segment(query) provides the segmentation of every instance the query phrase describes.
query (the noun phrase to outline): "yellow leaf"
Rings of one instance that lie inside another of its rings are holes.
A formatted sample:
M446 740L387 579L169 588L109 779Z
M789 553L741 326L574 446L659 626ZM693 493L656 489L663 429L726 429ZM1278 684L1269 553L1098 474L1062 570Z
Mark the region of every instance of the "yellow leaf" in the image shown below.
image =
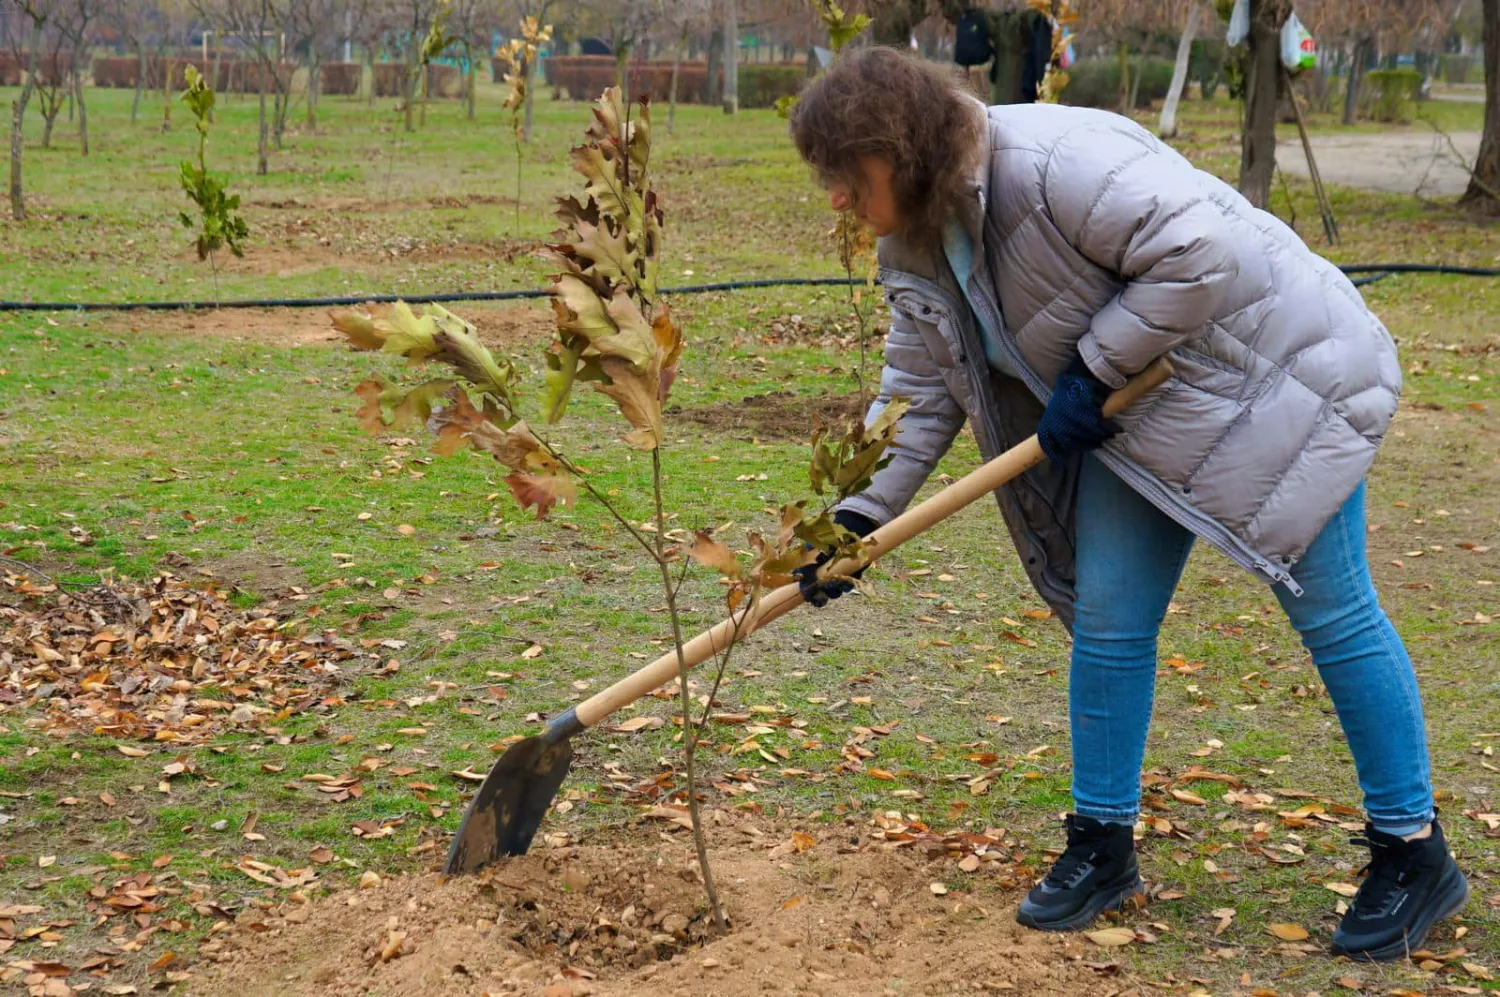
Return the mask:
M1174 799L1184 803L1201 806L1206 805L1207 801L1203 798L1190 792L1173 788L1170 792Z
M540 656L543 652L543 647L537 643L533 643L520 653L523 659L534 659Z
M803 852L812 847L816 844L816 839L810 834L798 831L792 834L792 842L796 851L799 853Z
M146 757L150 753L145 750L131 746L123 745L116 745L116 750L123 755L134 758Z
M1113 927L1086 932L1086 937L1095 944L1105 947L1117 947L1127 945L1135 941L1135 931L1127 927Z
M1352 884L1340 883L1324 883L1325 888L1343 897L1353 897L1358 893L1358 888Z
M1283 940L1292 942L1306 940L1309 936L1308 931L1298 925L1290 923L1276 923L1269 926L1270 933Z

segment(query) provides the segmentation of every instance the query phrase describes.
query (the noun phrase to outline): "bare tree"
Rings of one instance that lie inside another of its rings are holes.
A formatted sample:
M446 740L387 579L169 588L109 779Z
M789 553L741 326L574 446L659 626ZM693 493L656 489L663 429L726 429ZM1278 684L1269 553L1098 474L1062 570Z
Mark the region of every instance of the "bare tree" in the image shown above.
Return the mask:
M491 31L498 26L500 15L500 0L451 0L451 17L453 42L463 58L466 67L464 90L467 119L474 120L476 116L477 60L476 53L488 53Z
M694 32L703 29L712 19L712 0L660 0L659 18L672 43L673 65L668 96L667 134L671 135L674 130L682 60L686 55L690 38Z
M48 15L37 0L6 0L6 7L20 15L16 18L0 18L0 30L4 30L6 47L18 64L25 67L20 96L11 104L10 167L10 201L13 220L22 221L26 218L23 189L23 127L25 111L34 92L42 40Z
M89 50L92 39L91 30L104 13L104 0L62 0L58 5L58 32L71 49L71 58L68 76L78 113L79 131L82 156L89 156L87 109L84 92L83 79L90 65Z
M137 70L134 96L131 111L131 125L137 123L142 94L148 80L147 38L155 15L155 6L151 0L110 0L103 13L105 20L115 31L125 46L137 57Z

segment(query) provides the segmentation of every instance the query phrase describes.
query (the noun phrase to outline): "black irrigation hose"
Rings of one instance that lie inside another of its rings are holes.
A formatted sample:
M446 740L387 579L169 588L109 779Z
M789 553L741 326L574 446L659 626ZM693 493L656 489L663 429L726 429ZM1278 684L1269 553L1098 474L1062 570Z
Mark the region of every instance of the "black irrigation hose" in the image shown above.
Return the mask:
M389 304L401 301L412 303L440 303L470 301L505 301L550 297L550 292L543 289L400 295L365 295L337 297L245 299L218 302L200 301L175 301L59 303L0 301L0 312L56 311L62 312L214 310L219 309L348 307L366 304ZM691 294L754 288L786 286L843 286L865 283L864 279L832 278L773 278L686 286L660 289L662 294Z
M367 304L388 304L400 301L427 303L522 300L548 297L550 292L541 289L401 295L363 295L338 297L245 299L219 302L199 301L95 302L73 303L0 301L0 312L64 312L213 310L217 309L346 307ZM1500 269L1426 264L1381 264L1340 267L1346 275L1367 275L1354 279L1355 286L1363 286L1396 274L1442 274L1500 278ZM694 294L757 288L793 286L847 286L865 283L864 278L777 278L722 282L660 289L662 294Z

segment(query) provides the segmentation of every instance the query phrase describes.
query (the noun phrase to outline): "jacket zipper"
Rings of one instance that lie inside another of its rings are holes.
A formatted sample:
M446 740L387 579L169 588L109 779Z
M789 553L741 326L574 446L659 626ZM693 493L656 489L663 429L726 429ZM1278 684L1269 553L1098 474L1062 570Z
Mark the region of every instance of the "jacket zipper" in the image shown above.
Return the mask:
M929 293L945 308L950 319L957 323L957 303L952 301L941 286L921 279L907 276L897 283L906 283L915 294ZM976 370L967 360L972 351L969 344L959 341L957 358L970 382L970 389L977 398L982 398L986 393L977 382ZM1041 558L1045 564L1047 553L1046 545L1023 514L1020 518L1020 526L1032 548L1036 557ZM988 410L983 413L988 424L987 428L990 436L997 444L1002 437L992 422L991 414ZM1040 492L1032 488L1040 500L1050 508L1051 504ZM1031 487L1022 477L1015 482L1018 487ZM882 280L889 287L891 283L883 273ZM1056 519L1055 509L1052 514Z
M1283 584L1297 598L1304 592L1288 571L1256 552L1221 524L1180 499L1160 481L1133 461L1112 451L1107 446L1098 452L1105 464L1172 519L1219 550L1243 568L1273 583ZM1029 389L1045 405L1052 393L1029 366L996 314L996 310L981 281L976 299L988 313L980 317L982 321L990 321L999 334L1001 349ZM922 279L906 277L916 291L922 290L915 284ZM940 288L933 288L941 298L947 298Z

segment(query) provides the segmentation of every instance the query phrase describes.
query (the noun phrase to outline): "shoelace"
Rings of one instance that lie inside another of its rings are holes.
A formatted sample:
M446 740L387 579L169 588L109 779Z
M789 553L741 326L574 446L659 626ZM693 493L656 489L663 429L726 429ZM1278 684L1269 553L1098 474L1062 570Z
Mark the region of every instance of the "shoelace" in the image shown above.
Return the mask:
M1395 847L1360 837L1350 839L1351 844L1369 847L1371 851L1371 860L1359 870L1358 875L1368 875L1354 899L1353 908L1357 914L1376 915L1385 913L1397 892L1405 887L1409 870L1401 860L1402 856Z

